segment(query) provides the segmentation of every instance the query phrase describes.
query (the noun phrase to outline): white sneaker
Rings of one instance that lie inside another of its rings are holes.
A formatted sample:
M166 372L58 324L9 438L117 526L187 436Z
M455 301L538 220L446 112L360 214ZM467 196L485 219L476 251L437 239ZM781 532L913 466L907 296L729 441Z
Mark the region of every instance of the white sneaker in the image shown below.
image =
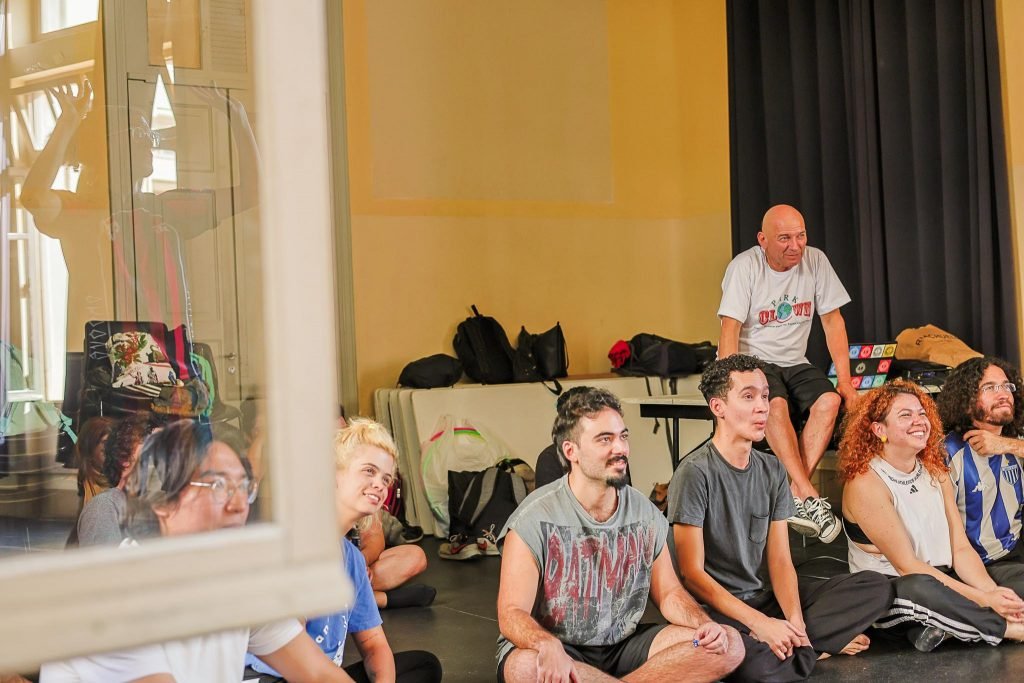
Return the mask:
M804 501L803 506L805 513L821 530L817 537L824 543L830 543L837 538L842 530L842 525L840 521L831 511L831 506L825 497L816 498L810 497Z
M438 553L442 559L457 560L467 560L472 559L481 555L481 550L474 538L471 543L465 534L461 533L450 536L449 542L441 543Z
M497 539L494 533L495 524L491 524L488 530L481 530L481 536L477 538L477 544L482 554L489 556L500 556L500 552L497 546Z
M788 526L801 535L811 537L817 537L821 532L821 527L808 516L803 503L800 499L794 496L793 500L796 511L794 515L787 519Z

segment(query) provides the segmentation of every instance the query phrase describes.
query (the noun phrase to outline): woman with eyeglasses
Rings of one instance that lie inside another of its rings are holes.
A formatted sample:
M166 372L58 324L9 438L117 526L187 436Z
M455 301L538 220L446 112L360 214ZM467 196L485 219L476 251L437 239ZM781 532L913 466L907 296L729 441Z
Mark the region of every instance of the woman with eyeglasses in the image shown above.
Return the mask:
M310 619L306 624L306 631L336 664L341 665L346 637L350 632L362 660L344 667L343 671L353 681L398 681L402 683L435 683L441 680L442 670L437 657L427 651L412 651L393 653L381 626L382 622L368 575L364 555L345 536L356 525L366 525L381 508L396 469L397 447L387 430L376 421L356 417L336 433L335 444L336 479L335 484L336 515L344 558L344 570L354 586L354 603L349 610ZM253 672L274 675L275 666L257 655L246 659Z
M225 441L216 440L210 426L184 419L173 423L147 437L127 490L137 497L132 501L128 527L131 536L121 545L134 545L153 533L163 536L178 536L244 525L258 485L250 478L242 455ZM242 628L117 652L78 658L42 666L40 683L107 683L121 681L144 681L148 683L183 683L195 681L241 681L246 652L258 655L293 682L350 680L322 652L294 618L250 628Z
M865 394L847 417L839 451L840 476L846 483L842 502L850 571L873 570L893 577L897 596L891 609L874 626L905 634L918 650L931 651L947 638L998 645L1004 638L1024 641L1024 601L1011 590L996 584L969 543L959 513L942 443L942 427L934 402L918 385L899 379Z

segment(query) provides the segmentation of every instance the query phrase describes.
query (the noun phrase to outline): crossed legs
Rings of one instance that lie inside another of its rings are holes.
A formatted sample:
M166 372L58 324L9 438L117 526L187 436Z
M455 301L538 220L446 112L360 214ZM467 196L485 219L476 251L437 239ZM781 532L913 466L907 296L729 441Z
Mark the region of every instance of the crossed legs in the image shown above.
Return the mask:
M716 681L721 679L741 663L744 652L739 632L731 627L726 627L730 649L724 654L712 654L701 648L694 648L692 644L694 629L670 625L659 631L650 645L646 662L619 679L595 667L577 660L573 664L579 683L604 682L620 680L638 683L672 680L678 677L680 671L685 671L687 681ZM535 650L513 649L505 659L499 679L509 683L533 683L538 680L537 671L537 654Z
M427 566L427 559L425 553L419 546L410 544L388 548L381 552L377 560L369 568L371 575L371 585L374 591L375 600L379 608L385 608L389 602L385 592L398 587L413 577L423 572Z
M742 663L744 652L740 633L731 627L725 629L729 639L729 650L724 654L710 654L702 648L693 648L694 629L676 626L669 626L660 632L652 644L647 662L631 673L624 676L621 680L633 683L668 681L678 677L680 671L686 671L686 679L692 681L718 681Z

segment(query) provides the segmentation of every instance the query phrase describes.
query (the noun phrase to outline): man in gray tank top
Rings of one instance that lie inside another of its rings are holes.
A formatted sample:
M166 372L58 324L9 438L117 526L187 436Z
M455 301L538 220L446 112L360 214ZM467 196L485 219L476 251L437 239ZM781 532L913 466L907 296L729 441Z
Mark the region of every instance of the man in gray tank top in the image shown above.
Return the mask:
M513 682L599 680L606 674L618 678L635 672L644 680L673 680L684 670L689 681L717 681L737 666L744 655L738 631L713 622L680 584L666 549L668 526L665 519L645 496L625 483L629 453L628 433L618 399L607 390L577 386L560 399L552 437L571 467L565 476L531 493L511 516L501 534L502 560L498 599L498 680ZM640 624L649 597L656 604L669 624Z
M737 354L711 364L703 374L700 387L717 421L713 438L682 460L669 485L668 518L672 524L680 571L688 589L708 606L711 617L739 629L746 649L744 661L726 680L745 681L793 681L808 678L818 658L838 653L855 654L868 648L869 642L863 631L888 610L895 595L886 577L874 572L843 574L824 581L798 578L791 560L787 522L793 510L786 471L778 459L752 449L752 443L762 440L769 414L769 386L762 361L752 356ZM762 575L761 566L767 566L767 577Z

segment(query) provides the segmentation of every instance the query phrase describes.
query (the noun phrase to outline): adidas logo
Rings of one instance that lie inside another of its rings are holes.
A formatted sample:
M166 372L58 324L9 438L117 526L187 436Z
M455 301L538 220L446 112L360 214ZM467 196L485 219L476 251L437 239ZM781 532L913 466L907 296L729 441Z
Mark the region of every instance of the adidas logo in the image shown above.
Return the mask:
M912 494L918 492L918 487L917 489L916 484L912 484L909 492Z

